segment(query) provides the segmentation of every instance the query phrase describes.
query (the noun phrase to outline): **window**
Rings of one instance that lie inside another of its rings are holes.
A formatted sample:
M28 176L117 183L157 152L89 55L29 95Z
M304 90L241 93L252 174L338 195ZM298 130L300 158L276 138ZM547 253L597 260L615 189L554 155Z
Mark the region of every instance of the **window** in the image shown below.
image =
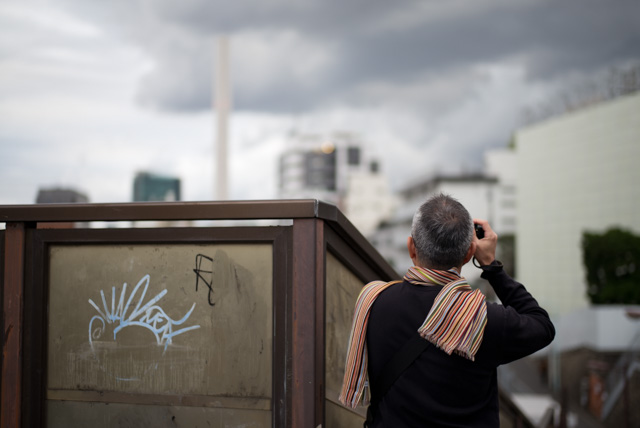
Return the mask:
M358 147L348 147L347 152L347 159L348 165L354 165L356 166L360 164L360 148Z

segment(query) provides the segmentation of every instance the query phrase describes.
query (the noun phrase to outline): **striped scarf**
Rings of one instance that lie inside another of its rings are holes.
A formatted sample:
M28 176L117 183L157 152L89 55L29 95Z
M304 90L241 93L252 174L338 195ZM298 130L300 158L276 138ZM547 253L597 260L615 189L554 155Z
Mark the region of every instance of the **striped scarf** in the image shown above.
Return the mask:
M485 326L487 322L485 296L478 290L472 291L465 279L461 277L455 268L448 271L426 269L415 266L409 269L404 279L412 284L424 286L440 285L444 288L439 292L425 320L418 330L420 335L450 355L454 352L473 361L482 341ZM344 378L339 400L343 405L355 408L362 397L367 377L367 365L366 332L370 310L375 300L382 291L399 281L389 282L375 281L366 285L361 292L356 303L346 360Z

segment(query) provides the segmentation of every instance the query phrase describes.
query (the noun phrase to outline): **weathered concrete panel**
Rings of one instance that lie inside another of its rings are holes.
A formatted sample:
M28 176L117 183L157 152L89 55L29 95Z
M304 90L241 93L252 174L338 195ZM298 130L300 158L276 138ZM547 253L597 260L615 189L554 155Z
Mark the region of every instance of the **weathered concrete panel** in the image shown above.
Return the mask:
M262 410L233 409L143 405L69 402L55 401L47 401L47 416L49 428L87 427L96 428L176 428L183 427L194 428L198 427L213 428L262 428L271 426L271 412Z
M326 417L325 422L327 428L362 428L366 413L363 413L363 409L359 408L355 410L348 409L335 402L327 401L326 404Z
M346 355L352 320L356 301L364 283L359 279L333 255L328 252L326 263L326 330L325 368L326 402L326 426L331 427L341 427L362 426L363 418L357 415L365 415L365 408L358 408L355 413L339 405L337 400L344 374Z
M272 279L272 245L262 244L191 245L103 245L51 246L49 262L48 390L112 391L128 393L272 398L272 330L273 326Z

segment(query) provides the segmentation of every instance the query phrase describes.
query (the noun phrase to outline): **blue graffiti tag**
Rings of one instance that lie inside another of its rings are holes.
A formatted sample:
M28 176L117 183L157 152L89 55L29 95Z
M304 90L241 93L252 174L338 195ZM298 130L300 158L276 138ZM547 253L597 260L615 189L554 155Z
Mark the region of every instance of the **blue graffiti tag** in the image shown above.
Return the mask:
M180 326L187 321L195 307L195 302L189 311L179 320L174 320L167 315L161 307L155 304L167 294L166 288L141 307L149 285L150 275L146 274L137 284L125 304L127 286L124 282L117 308L115 303L116 299L116 288L112 286L111 308L108 307L104 291L100 290L103 306L102 311L92 299L88 301L96 310L99 314L92 317L89 324L89 342L93 351L93 340L101 337L108 323L117 325L114 329L114 341L116 339L118 332L127 327L134 326L144 327L154 334L158 345L164 345L164 352L172 342L173 338L188 331L200 328L199 324L174 330L174 326ZM144 288L136 306L132 312L128 313L132 301L144 283ZM94 322L99 322L102 326L93 326Z

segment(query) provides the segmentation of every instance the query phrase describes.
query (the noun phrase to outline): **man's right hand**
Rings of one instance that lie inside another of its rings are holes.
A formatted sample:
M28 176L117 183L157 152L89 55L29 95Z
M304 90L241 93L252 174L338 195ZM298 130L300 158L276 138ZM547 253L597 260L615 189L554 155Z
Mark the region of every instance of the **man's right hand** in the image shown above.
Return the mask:
M475 258L482 267L491 264L495 259L496 249L498 236L492 229L487 221L482 219L473 219L474 224L478 224L481 225L484 231L484 236L482 239L478 239L474 233L474 239L476 243L476 250L474 254Z

